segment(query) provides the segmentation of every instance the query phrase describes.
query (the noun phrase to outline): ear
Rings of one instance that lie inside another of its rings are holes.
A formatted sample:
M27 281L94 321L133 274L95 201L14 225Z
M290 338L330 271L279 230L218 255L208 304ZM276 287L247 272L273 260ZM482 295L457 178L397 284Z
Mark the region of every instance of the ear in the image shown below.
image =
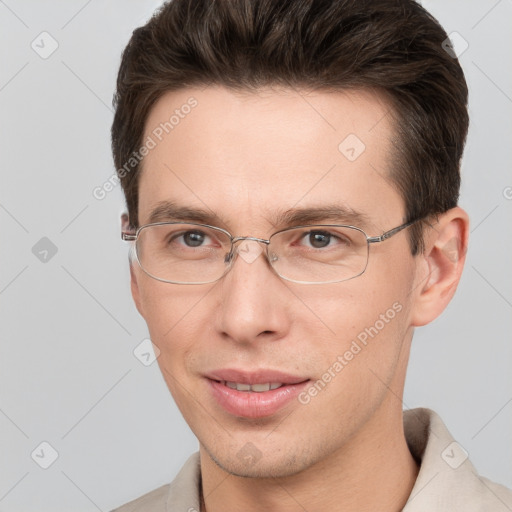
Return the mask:
M452 298L454 294L461 277L465 261L469 234L469 219L467 213L459 207L454 207L438 217L439 221L424 230L425 250L423 254L418 256L417 293L412 312L412 326L421 326L431 322L440 315Z
M137 275L137 270L134 266L138 264L134 260L134 247L131 247L129 255L130 278L131 286L131 291L134 302L139 313L144 317L142 305L141 301ZM131 228L128 214L124 213L121 216L121 228L123 232L130 232Z

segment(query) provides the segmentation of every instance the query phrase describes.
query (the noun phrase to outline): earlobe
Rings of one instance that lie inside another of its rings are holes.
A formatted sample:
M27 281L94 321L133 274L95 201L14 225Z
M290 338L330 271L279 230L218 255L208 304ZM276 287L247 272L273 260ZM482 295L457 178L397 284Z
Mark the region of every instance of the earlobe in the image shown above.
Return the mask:
M467 213L459 207L454 207L438 217L438 222L425 230L425 253L419 257L423 264L418 266L419 273L417 283L417 294L413 310L412 325L416 327L427 324L437 318L446 307L452 298L462 275L467 249L469 230L469 221Z

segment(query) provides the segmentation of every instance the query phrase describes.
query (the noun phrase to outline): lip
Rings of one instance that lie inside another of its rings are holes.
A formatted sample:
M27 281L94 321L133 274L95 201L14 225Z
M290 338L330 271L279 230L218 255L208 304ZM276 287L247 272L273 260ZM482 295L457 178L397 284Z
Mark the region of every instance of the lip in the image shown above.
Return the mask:
M224 369L209 373L206 378L210 392L221 407L227 412L238 417L253 418L261 418L273 415L292 401L307 385L310 379L293 375L278 371L264 369L247 372L235 369ZM262 392L245 392L230 388L224 385L223 381L234 382L246 384L259 384L277 382L284 384L280 388Z

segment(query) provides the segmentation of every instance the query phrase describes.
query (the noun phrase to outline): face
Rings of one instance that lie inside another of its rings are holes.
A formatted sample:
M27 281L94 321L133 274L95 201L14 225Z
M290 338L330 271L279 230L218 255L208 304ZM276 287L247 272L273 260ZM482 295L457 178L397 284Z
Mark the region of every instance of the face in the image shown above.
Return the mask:
M355 434L377 428L376 418L402 409L400 400L390 400L389 387L400 395L412 332L411 319L418 279L418 259L411 256L406 230L383 242L371 245L367 270L359 277L339 283L307 285L285 281L273 272L263 253L252 260L238 257L229 272L214 284L184 285L160 282L143 273L135 262L132 266L132 291L139 310L145 319L153 342L160 349L159 366L177 405L208 456L226 471L243 476L282 476L295 474L347 448ZM263 90L257 93L235 93L221 87L190 89L165 94L155 105L147 120L145 138L150 135L157 143L143 161L139 190L139 225L151 222L155 208L170 201L174 206L206 211L204 221L227 230L234 236L251 236L265 239L291 224L283 224L282 213L333 207L346 212L335 218L316 215L309 224L355 224L372 237L401 224L405 217L403 201L388 178L392 132L386 102L370 92L318 93L303 96L292 90ZM179 109L179 121L158 141L153 132ZM157 220L198 221L192 218L161 209ZM262 384L249 392L225 383ZM265 392L265 383L285 385ZM193 108L181 108L193 102Z

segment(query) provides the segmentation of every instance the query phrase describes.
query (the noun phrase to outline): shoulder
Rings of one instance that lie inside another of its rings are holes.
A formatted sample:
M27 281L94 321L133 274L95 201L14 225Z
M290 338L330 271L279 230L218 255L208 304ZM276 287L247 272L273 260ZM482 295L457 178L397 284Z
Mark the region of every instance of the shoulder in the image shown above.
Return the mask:
M113 510L112 512L165 512L167 499L169 492L170 484L166 484L148 493Z
M500 484L494 482L484 477L479 476L479 480L485 489L483 493L489 500L486 504L494 504L496 508L489 508L485 510L512 510L512 490Z
M480 476L470 460L467 450L454 439L446 426L438 415L430 409L418 408L404 412L404 432L411 453L420 465L419 474L403 512L419 512L443 510L470 512L512 512L512 491L504 486Z
M194 453L186 462L173 481L169 484L164 485L150 492L111 511L112 512L165 512L178 510L187 512L199 509L200 469L200 462L199 453Z

